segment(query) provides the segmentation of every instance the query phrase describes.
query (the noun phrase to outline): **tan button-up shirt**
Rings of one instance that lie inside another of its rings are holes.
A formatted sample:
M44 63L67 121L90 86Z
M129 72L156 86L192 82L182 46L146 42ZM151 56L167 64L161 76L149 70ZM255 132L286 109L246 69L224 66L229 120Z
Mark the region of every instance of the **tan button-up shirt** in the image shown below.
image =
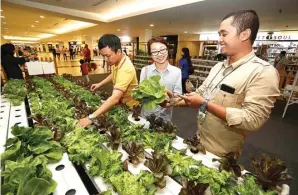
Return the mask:
M210 97L210 102L227 107L226 108L226 121L220 119L208 112L206 115L205 120L201 121L198 120L198 132L201 137L201 141L208 151L220 156L230 152L237 152L241 153L244 141L249 131L257 131L268 119L276 99L281 94L278 88L279 84L279 78L278 73L275 68L268 63L255 56L253 51L246 56L230 65L228 64L228 60L217 64L211 69L210 73L198 90L199 93L206 97ZM225 84L236 89L234 94L225 92L220 89L221 84Z

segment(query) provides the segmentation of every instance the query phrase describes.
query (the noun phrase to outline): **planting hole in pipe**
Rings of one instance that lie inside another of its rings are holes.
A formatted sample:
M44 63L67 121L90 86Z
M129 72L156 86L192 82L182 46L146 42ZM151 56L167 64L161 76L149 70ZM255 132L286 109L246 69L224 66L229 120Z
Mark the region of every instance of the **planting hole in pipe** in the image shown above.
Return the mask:
M1 111L0 113L4 113L4 111Z
M20 109L16 109L15 111L20 111Z
M21 117L21 115L17 115L14 117Z
M58 165L55 169L56 171L60 171L64 169L66 167L63 165Z
M5 105L2 105L1 108L5 107Z
M67 195L75 195L76 194L76 190L75 189L71 189L69 190L64 194Z
M18 123L14 123L17 125L21 124L21 122L16 122Z

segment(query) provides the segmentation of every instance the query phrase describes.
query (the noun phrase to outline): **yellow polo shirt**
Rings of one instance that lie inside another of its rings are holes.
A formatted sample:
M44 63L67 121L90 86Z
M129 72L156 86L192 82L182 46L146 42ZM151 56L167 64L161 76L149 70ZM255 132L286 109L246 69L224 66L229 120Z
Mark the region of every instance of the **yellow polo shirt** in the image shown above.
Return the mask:
M112 66L112 72L113 84L114 90L119 90L123 92L124 93L122 97L121 102L124 103L131 108L135 105L139 104L131 96L131 92L138 84L137 76L136 75L136 71L130 59L125 54L117 66L115 65Z

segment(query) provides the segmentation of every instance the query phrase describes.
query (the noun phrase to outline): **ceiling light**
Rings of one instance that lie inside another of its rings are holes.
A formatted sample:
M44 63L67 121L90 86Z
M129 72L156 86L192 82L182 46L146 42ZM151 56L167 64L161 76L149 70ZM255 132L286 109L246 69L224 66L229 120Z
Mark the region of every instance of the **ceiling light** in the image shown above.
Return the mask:
M104 16L102 16L104 20L109 20L114 19L125 16L130 16L130 17L138 14L141 13L143 14L164 9L166 9L176 7L184 5L201 1L205 1L203 0L182 0L184 1L178 0L149 0L146 1L145 0L141 1L129 1L131 2L124 5L115 6L115 8L101 14Z
M1 16L1 18L5 18L5 16Z
M122 36L121 38L120 36L121 42L130 42L131 40L132 39L128 36Z
M77 21L73 21L75 22L72 22L59 29L54 30L55 33L60 34L61 34L69 32L80 29L89 27L93 26L97 25L96 24L85 22Z
M87 35L82 35L85 36Z
M33 25L31 25L31 27L36 27Z
M37 23L39 23L39 21L34 21Z
M120 29L117 29L117 31L120 31Z
M45 16L41 16L39 17L43 19L44 17Z
M55 34L43 33L38 36L41 38L47 38L51 37L56 36Z
M39 38L29 37L25 37L11 36L3 36L4 39L13 40L22 40L33 41L37 41L41 39Z
M151 27L155 26L153 25L155 24L150 24Z
M184 31L184 33L189 33L186 31Z
M3 22L3 24L6 24L6 22Z
M24 33L27 34L27 32Z
M35 44L33 43L37 43L39 42L27 41L10 41L13 43L26 43L31 44L29 43Z

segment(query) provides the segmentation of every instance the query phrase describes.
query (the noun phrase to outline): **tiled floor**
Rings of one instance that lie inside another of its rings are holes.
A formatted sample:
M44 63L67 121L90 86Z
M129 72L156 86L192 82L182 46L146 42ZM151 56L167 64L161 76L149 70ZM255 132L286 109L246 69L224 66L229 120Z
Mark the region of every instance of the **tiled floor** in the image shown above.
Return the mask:
M57 57L56 60L58 70L58 74L61 75L65 73L74 75L75 76L79 76L83 75L81 73L79 60L83 58L82 56L76 56L74 60L70 60L68 55L68 57L67 60L64 60L62 55L59 60ZM93 62L97 64L97 69L93 71L89 72L89 74L100 74L107 73L107 69L106 65L105 68L102 67L103 63L99 58L95 57L91 59L95 60ZM42 57L45 58L45 57L49 58L49 57L53 58L53 55L50 53L38 53L38 57Z

